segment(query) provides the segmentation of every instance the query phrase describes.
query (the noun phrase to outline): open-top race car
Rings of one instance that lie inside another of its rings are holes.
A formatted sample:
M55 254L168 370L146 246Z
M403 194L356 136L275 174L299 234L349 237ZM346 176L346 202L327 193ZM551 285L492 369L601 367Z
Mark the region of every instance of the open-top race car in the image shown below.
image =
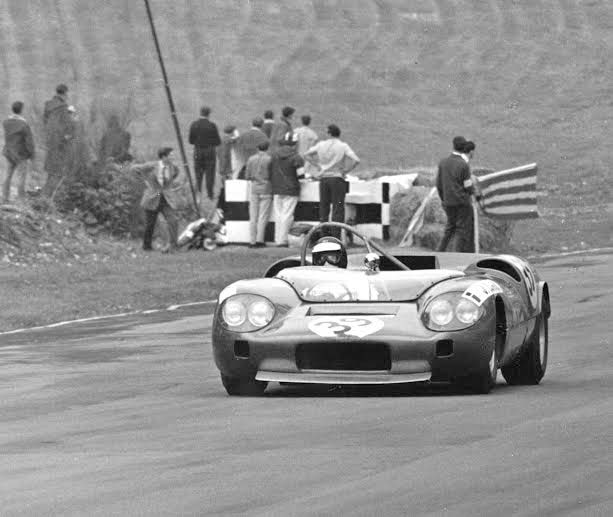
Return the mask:
M426 382L446 382L479 393L488 393L496 383L498 368L509 384L538 384L544 375L547 361L550 302L548 286L527 261L515 256L454 253L394 253L384 250L343 223L322 223L305 235L300 256L285 258L271 265L263 278L237 281L221 291L215 311L212 334L214 356L224 387L230 395L257 395L263 393L269 382L345 385ZM313 247L312 260L306 256L312 234L328 227L339 227L361 238L367 247L367 253L347 254L340 241L331 238L323 239Z

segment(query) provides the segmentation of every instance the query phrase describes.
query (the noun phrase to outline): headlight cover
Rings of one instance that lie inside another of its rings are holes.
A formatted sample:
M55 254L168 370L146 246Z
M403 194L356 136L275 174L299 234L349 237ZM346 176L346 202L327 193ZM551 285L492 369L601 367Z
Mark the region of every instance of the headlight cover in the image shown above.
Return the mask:
M461 292L452 292L439 295L428 301L421 315L422 321L428 329L436 331L448 331L461 330L470 327L480 319L484 314L485 310L483 305L479 306L467 298L463 298Z
M275 307L270 300L260 295L246 294L236 294L226 299L223 303L220 313L220 319L224 326L230 330L237 332L248 332L258 330L264 327L270 323L274 317L275 313Z

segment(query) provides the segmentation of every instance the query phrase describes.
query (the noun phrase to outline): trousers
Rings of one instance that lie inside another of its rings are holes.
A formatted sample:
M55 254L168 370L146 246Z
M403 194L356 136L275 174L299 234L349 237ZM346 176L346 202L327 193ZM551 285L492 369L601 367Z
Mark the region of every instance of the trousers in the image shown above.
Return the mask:
M196 181L196 188L198 192L202 192L202 181L205 180L207 194L210 200L214 198L214 189L216 169L216 153L215 148L194 148L194 170Z
M265 242L265 231L269 220L272 202L272 194L258 194L252 193L250 197L249 209L250 227L250 243L252 244Z
M29 164L28 160L24 160L17 162L7 159L8 164L7 173L2 189L2 200L7 203L9 202L11 185L13 176L16 171L20 171L20 176L18 186L18 197L22 198L25 197L25 188L26 180L29 169Z
M328 222L330 215L330 207L332 207L331 221L344 223L345 219L345 198L347 190L347 183L343 178L337 177L331 177L320 179L319 191L320 199L319 212L320 222ZM341 237L341 230L337 227L324 232L339 238Z
M472 205L468 205L442 206L447 216L447 220L443 236L436 251L446 251L448 246L451 244L449 251L461 252L465 252L469 253L474 252L473 231L473 214Z
M274 195L275 231L275 243L278 245L284 245L288 244L288 237L289 231L294 221L294 214L298 201L298 196L282 195Z
M174 210L170 206L162 194L158 208L154 210L145 210L145 228L143 244L143 249L151 249L153 236L154 231L158 215L161 212L166 220L169 234L169 244L172 249L177 248L178 220Z

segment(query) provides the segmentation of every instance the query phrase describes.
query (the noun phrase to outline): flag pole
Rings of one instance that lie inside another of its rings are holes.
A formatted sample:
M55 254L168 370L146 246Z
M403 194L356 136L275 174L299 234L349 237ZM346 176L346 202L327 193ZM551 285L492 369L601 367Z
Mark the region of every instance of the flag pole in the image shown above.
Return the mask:
M170 86L163 59L154 23L152 12L149 4L149 0L144 0L147 13L153 38L162 74L167 97L175 131L183 164L184 169L189 182L192 198L197 216L200 217L200 212L192 179L188 163L178 120Z
M474 237L474 245L475 253L480 253L479 244L479 212L474 197L471 202L473 213L474 229L473 233Z

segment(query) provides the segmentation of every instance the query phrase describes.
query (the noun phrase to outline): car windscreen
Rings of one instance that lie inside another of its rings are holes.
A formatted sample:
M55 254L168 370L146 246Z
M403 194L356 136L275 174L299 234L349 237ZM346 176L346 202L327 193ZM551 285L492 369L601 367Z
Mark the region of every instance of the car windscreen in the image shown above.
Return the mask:
M430 271L409 271L375 272L363 270L349 270L332 267L321 267L308 266L284 269L277 274L277 278L284 280L291 285L302 300L309 302L381 302L414 300L426 289L434 283L446 277L460 275L462 273L438 270Z

